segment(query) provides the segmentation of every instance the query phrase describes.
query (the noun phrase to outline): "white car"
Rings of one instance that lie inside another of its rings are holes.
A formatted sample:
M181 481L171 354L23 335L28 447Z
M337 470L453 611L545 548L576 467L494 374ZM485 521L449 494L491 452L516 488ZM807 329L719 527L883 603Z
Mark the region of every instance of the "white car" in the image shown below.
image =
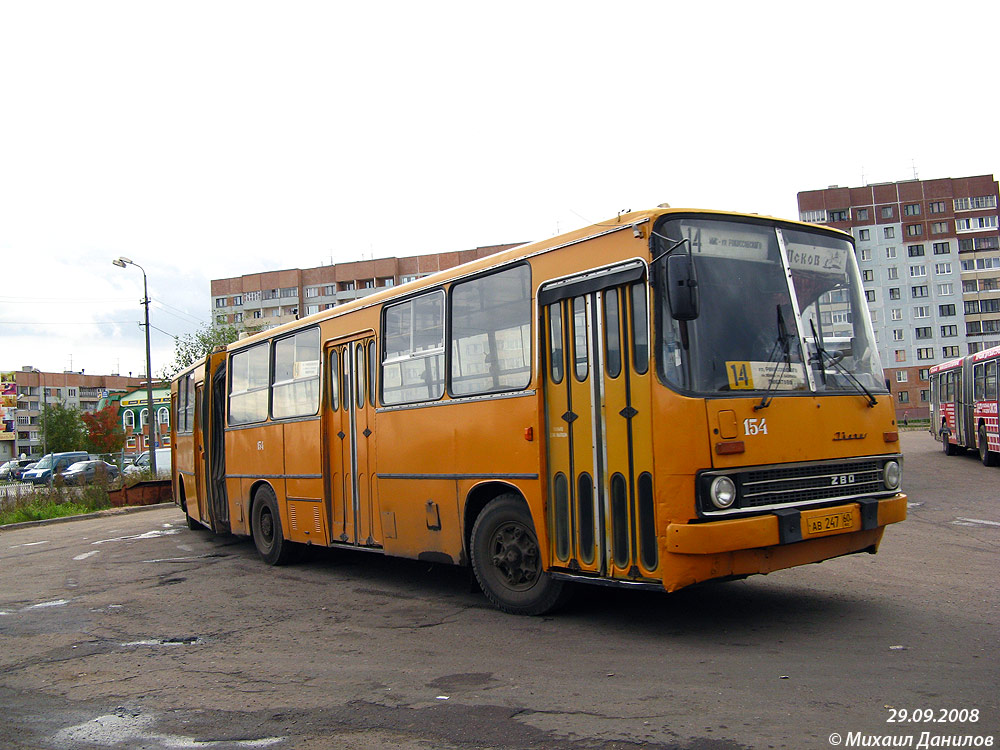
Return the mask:
M157 469L157 477L170 479L171 475L172 460L171 459L171 450L168 448L161 448L155 450ZM134 476L145 473L148 474L151 468L149 451L145 451L136 458L133 464L126 466L123 472L124 476Z

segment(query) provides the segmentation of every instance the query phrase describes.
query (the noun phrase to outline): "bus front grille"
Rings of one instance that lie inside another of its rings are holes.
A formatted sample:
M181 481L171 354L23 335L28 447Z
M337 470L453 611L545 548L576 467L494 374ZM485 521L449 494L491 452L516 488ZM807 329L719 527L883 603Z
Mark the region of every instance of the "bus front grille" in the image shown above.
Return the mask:
M896 492L887 490L883 482L883 471L885 463L890 460L901 461L901 456L870 457L843 461L818 462L704 472L699 476L699 506L703 516L730 515L776 508L814 505L867 497L892 495ZM737 486L737 499L732 507L725 509L715 508L708 498L708 488L713 479L722 475L728 476Z

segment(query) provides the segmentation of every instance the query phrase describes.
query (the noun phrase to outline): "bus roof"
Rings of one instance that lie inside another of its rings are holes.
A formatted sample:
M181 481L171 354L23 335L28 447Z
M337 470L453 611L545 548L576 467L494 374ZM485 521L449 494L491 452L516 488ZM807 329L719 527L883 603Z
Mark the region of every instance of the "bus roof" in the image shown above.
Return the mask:
M934 374L960 367L963 361L963 358L959 358L953 359L933 366L929 368L929 374Z
M995 358L1000 356L1000 346L996 346L988 349L983 350L972 355L971 356L973 363Z

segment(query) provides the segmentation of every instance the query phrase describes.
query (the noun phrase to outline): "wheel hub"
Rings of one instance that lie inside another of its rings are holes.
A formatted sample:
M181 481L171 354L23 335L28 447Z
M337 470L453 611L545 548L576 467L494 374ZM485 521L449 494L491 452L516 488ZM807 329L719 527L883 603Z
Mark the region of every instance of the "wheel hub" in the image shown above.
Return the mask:
M540 565L537 542L520 524L508 523L499 528L494 534L491 547L493 551L492 561L494 566L501 575L508 586L517 589L527 589L537 581Z

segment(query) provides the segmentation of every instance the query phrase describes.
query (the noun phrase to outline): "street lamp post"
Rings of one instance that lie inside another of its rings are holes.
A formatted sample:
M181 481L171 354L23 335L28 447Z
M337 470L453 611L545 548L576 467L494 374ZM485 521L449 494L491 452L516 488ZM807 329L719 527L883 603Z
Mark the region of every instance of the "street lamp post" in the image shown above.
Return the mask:
M149 302L146 272L143 268L129 259L120 257L112 261L113 265L123 268L129 265L139 268L143 275L144 295L143 303L145 310L145 333L147 388L147 409L149 433L150 470L155 479L157 476L155 426L156 422L154 412L151 361L149 317Z
M42 457L44 458L47 453L47 434L50 424L48 424L47 401L47 392L45 387L43 374L39 369L34 370L39 374L39 380L43 406L42 413ZM51 488L54 471L54 459L53 462L53 471L49 477L49 488Z

